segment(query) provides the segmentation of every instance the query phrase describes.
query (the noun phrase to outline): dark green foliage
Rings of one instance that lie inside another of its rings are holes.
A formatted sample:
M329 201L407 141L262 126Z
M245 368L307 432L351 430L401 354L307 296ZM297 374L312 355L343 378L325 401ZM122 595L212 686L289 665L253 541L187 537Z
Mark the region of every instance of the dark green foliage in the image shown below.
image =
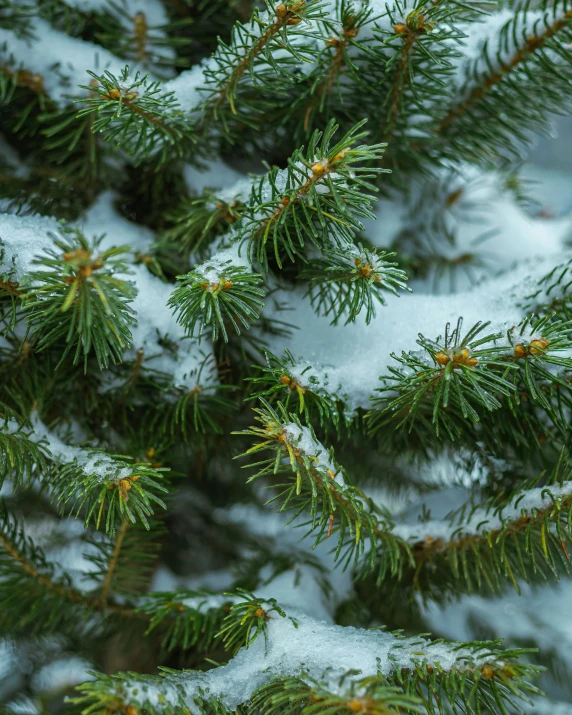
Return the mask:
M15 487L27 486L32 478L43 472L47 467L46 458L42 446L29 439L25 428L21 428L14 422L6 421L0 433L0 489L6 477L10 479Z
M336 399L321 386L318 379L312 373L311 366L300 366L290 352L286 351L283 356L277 357L265 350L266 366L255 366L258 372L254 377L250 378L253 384L253 394L251 399L257 397L264 397L271 400L271 396L280 399L285 409L289 411L292 407L301 414L305 415L307 421L311 423L311 416L315 416L321 425L330 421L335 425L339 424L340 412ZM292 373L300 373L302 379Z
M94 350L100 368L107 367L110 360L119 361L131 338L129 327L134 323L129 305L134 295L134 288L128 280L117 278L114 274L128 271L123 255L128 249L124 247L115 247L99 252L98 247L101 239L89 242L78 230L54 239L54 249L49 252L48 256L39 258L37 262L43 268L30 274L26 283L25 304L29 328L37 341L37 349L42 350L63 339L67 345L62 356L62 361L72 350L74 365L82 358L86 371L89 353Z
M382 397L375 400L381 409L369 413L371 431L375 432L390 423L399 428L407 426L412 429L415 420L432 423L437 435L444 432L451 438L459 437L465 427L463 421L477 423L487 414L503 407L503 399L513 408L521 401L517 387L523 384L531 400L537 403L552 416L559 409L544 395L546 381L555 385L561 383L561 378L546 369L545 365L569 367L570 359L549 354L568 349L570 345L569 325L546 317L540 320L527 318L517 327L508 331L506 338L500 333L482 335L488 324L477 324L462 336L462 321L452 330L447 326L444 337L432 342L420 335L418 343L427 356L410 353L394 357L401 367L390 367L391 374L383 379L387 384L378 391L392 394L397 385L399 395L388 400Z
M259 318L259 311L265 305L261 299L266 294L260 287L262 280L260 275L249 273L247 268L235 266L230 259L213 268L208 263L203 267L198 267L187 275L177 277L180 283L173 293L169 303L178 317L179 322L186 327L190 335L196 335L195 328L198 324L199 334L207 328L211 329L214 341L221 334L224 341L228 341L227 325L232 327L237 335L241 335L241 326L245 329L250 328L250 322Z
M332 324L337 324L340 319L345 319L345 324L353 322L365 307L365 320L368 325L375 316L375 302L385 305L384 290L398 296L398 290L404 289L407 276L405 272L397 268L397 264L385 260L395 255L378 249L370 250L359 244L353 256L347 249L323 252L323 257L312 262L311 266L303 270L300 277L309 282L308 293L316 311L321 315L331 317Z
M417 634L427 628L425 604L454 602L466 593L489 594L569 577L572 542L572 481L570 472L572 359L571 262L567 254L535 284L535 264L520 294L505 297L524 319L493 329L486 314L437 334L419 322L419 341L388 361L374 335L370 366L383 357L380 387L367 410L337 363L338 348L360 330L396 332L395 322L419 317L394 313L395 297L431 276L457 290L456 277L477 267L499 268L479 248L496 234L487 230L465 251L457 226L491 208L468 200L485 167L499 169L498 183L529 213L540 208L518 174L523 147L553 112L568 112L572 98L572 11L568 0L500 4L447 1L390 4L311 0L163 0L167 21L155 26L151 8L110 0L105 5L52 0L31 4L0 0L0 112L0 203L10 215L0 239L0 264L10 243L11 220L40 214L61 220L52 248L16 283L14 265L0 266L0 582L0 646L35 649L38 659L22 657L27 671L0 708L12 714L21 694L42 715L360 715L533 712L539 662L559 672L556 643L534 656L525 642L500 643L475 630L470 643L408 638L394 629ZM331 668L319 673L314 661L256 669L256 689L236 705L232 669L251 658L281 658L280 632L315 639L319 627L332 633ZM96 55L98 47L119 57L123 72L112 73L97 59L78 87L73 63L42 61L33 42L46 24ZM40 665L69 656L89 660L95 676L70 698L66 685L49 694L37 687ZM338 667L334 653L370 636L387 636L388 649L368 672ZM282 339L304 327L305 313L290 308L310 304L325 323L323 354L285 349ZM466 488L459 507L440 519L431 510L447 481L435 472L442 456L457 472L451 483ZM368 233L379 191L400 228L395 234ZM30 54L10 55L10 33L30 41ZM381 505L396 499L396 513L406 500L413 514L394 515ZM232 458L243 453L253 471L249 479ZM463 654L448 667L440 665L443 652ZM79 227L85 223L107 237L90 239ZM169 305L153 305L154 287Z
M359 123L332 145L334 134L339 127L331 120L323 132L315 131L306 149L297 151L289 158L287 169L280 171L276 167L253 186L250 200L243 210L241 223L238 228L239 236L248 242L250 258L267 271L271 255L281 269L284 260L305 260L306 249L311 246L321 249L332 244L342 246L353 243L353 238L361 227L360 218L372 216L370 209L375 188L370 182L382 169L371 168L371 163L380 158L385 145L355 145L368 134L360 130L365 122Z
M108 72L99 76L91 72L92 84L83 88L90 92L90 97L80 100L87 105L77 113L78 118L95 114L92 131L103 133L106 140L134 156L156 155L162 161L166 161L174 155L178 157L188 157L195 140L188 132L189 126L173 92L163 92L160 83L138 73L131 79L128 66L119 78Z

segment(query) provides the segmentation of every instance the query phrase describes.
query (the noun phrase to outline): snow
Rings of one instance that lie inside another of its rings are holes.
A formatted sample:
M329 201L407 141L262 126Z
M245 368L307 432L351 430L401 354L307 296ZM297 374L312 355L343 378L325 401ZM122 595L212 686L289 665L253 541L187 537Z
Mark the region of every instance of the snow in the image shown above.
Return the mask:
M563 263L568 257L560 252L515 266L512 270L456 294L440 295L418 293L386 296L386 306L378 312L369 325L365 325L365 316L358 316L355 323L334 326L313 312L301 291L281 291L275 296L291 311L284 314L294 332L289 336L269 336L268 349L276 356L288 348L295 358L311 364L321 385L328 385L328 391L343 400L349 412L359 407L367 408L376 388L380 387L379 378L387 374L389 366L396 364L391 355L419 349L416 342L420 334L429 339L435 339L444 335L446 324L456 325L458 318L463 316L463 324L467 330L479 321L491 321L486 333L505 332L525 317L525 310L517 306L518 301L534 291L539 279L553 267Z
M241 250L239 244L235 243L227 248L223 248L215 253L205 262L199 265L195 265L194 272L203 277L210 285L212 289L220 283L232 278L228 270L236 268L247 268L250 272L251 266L245 255L241 255Z
M88 210L79 224L85 234L100 236L105 233L104 239L100 245L102 251L121 245L128 245L135 254L140 253L144 255L148 253L154 239L154 232L150 229L130 221L123 217L115 210L114 205L118 197L114 191L105 191L100 194L94 203Z
M560 702L556 702L544 699L536 699L533 703L532 708L530 711L530 715L572 715L572 703Z
M404 523L398 523L392 530L392 534L410 541L418 541L427 536L445 541L462 535L483 534L500 529L505 523L517 520L521 515L532 515L563 500L572 496L572 480L558 484L534 488L520 492L511 502L501 509L476 509L468 515L464 513L458 519L450 521L444 520L431 520L415 525ZM440 498L452 508L451 501L442 494Z
M228 165L221 159L217 157L213 160L208 162L204 168L195 167L189 164L184 164L183 169L185 181L189 190L196 194L201 194L206 188L215 189L223 189L232 191L232 198L235 198L235 184L239 187L246 177ZM240 187L237 193L241 193Z
M162 84L164 91L174 93L182 111L191 113L196 110L200 105L204 98L205 77L204 74L206 68L215 66L211 57L204 60L200 63L181 73L173 79Z
M316 619L290 607L285 618L273 613L267 623L267 638L258 637L248 649L242 649L228 664L203 673L184 673L165 678L154 686L139 682L124 685L126 700L157 708L163 697L170 705L185 705L194 714L200 712L194 698L205 697L221 698L225 708L233 709L248 701L254 691L272 678L290 675L308 675L319 678L327 678L330 688L341 693L347 688L348 678L340 691L339 678L352 670L349 680L355 680L381 673L387 676L402 668L414 669L417 664L431 664L436 668L464 670L496 661L485 649L474 657L469 650L445 643L432 644L423 638L399 638L386 632L337 626Z
M517 10L506 7L486 16L483 21L477 24L473 23L459 26L466 36L461 47L463 58L459 63L457 70L456 82L457 86L462 87L467 79L472 84L474 73L490 75L513 57L515 53L521 46L523 38L540 34L544 29L543 19L546 13L542 11L535 11L527 10L526 19L522 20L522 13L520 13L516 31L506 32L501 32L510 22L512 26ZM484 59L483 53L486 46L489 63Z
M514 197L503 185L503 178L494 172L485 172L472 166L462 165L454 170L450 167L443 168L434 184L413 182L408 199L398 197L382 200L374 211L376 219L364 219L366 237L376 246L383 248L411 246L415 255L438 256L445 258L452 264L448 275L439 275L440 264L424 280L414 280L409 284L416 290L427 290L428 285L440 292L449 292L453 272L455 290L467 289L473 284L502 270L509 270L516 259L523 260L560 251L572 229L570 221L564 217L553 219L531 217L514 201ZM478 260L469 264L461 263L455 267L455 262L469 254L474 254ZM448 198L456 191L460 192L458 200L448 206ZM563 203L563 186L569 179L562 177L559 204ZM530 169L524 174L532 179L540 179ZM552 183L544 189L544 196L553 193ZM452 244L445 238L445 231L454 238Z
M133 18L139 12L144 13L148 25L163 25L168 23L169 19L163 3L159 0L119 0L116 4ZM103 12L110 13L119 20L126 20L120 13L114 11L109 0L66 0L66 4L83 12ZM129 24L125 24L126 29L132 29Z
M143 351L145 363L150 368L171 375L175 386L192 389L197 385L200 371L200 383L202 387L217 384L218 380L216 374L207 363L210 353L208 340L203 339L201 343L186 336L184 328L178 324L172 312L167 306L167 302L173 290L173 286L152 275L145 266L141 265L133 267L135 283L138 292L132 304L136 317L137 323L132 329L132 348L125 357L133 359L139 349ZM167 337L179 346L175 354L161 346L160 339Z
M218 384L218 379L209 361L211 353L208 340L203 339L201 343L186 336L184 328L178 324L167 303L174 287L151 273L144 264L130 266L130 273L123 275L117 273L117 277L134 282L137 292L131 306L135 313L136 324L131 328L132 336L131 348L125 352L125 360L135 360L139 351L143 351L143 360L145 366L172 376L174 386L189 389L195 388L200 380L201 387ZM134 256L148 254L152 248L154 233L148 228L129 221L118 213L114 206L117 196L109 190L101 194L79 223L87 235L105 236L101 245L104 250L113 246L126 245L130 247ZM165 338L175 342L178 348L174 352L166 349L160 342ZM118 384L117 379L103 381L102 390L109 390Z
M40 710L37 704L30 698L26 696L21 696L5 705L5 712L11 715L40 715Z
M215 514L217 521L222 525L232 524L239 525L257 540L263 540L265 545L279 560L282 555L290 557L294 551L298 556L296 566L277 575L273 573L270 564L264 567L258 575L262 582L254 592L261 598L276 598L280 605L301 609L319 620L333 623L336 606L343 601L352 597L354 593L351 573L336 567L335 555L330 544L324 541L316 545L312 536L307 530L306 516L302 516L290 521L291 515L284 513L277 513L248 504L233 504L230 508L216 510ZM327 573L327 581L332 589L324 589L323 575Z
M324 446L317 440L308 427L298 425L294 423L287 423L283 429L286 437L291 446L298 450L303 457L307 457L312 465L318 470L322 470L339 484L343 486L344 482L343 475L333 461L330 455Z
M0 61L7 65L12 57L16 68L21 67L43 78L43 85L48 95L61 106L67 104L71 98L86 93L78 87L88 85L90 80L87 70L100 74L107 70L118 77L127 63L100 46L68 35L55 29L46 21L36 17L33 24L35 37L32 41L19 38L12 32L0 27ZM136 71L137 66L133 66L131 70Z
M163 564L159 564L153 575L149 590L152 591L172 591L181 588L192 590L203 589L207 589L211 591L228 591L231 587L234 580L229 570L223 569L204 572L195 576L181 576L175 574Z
M204 613L212 609L219 609L229 602L237 601L236 599L220 594L204 594L197 596L181 599L180 603L187 608L194 610L200 613Z
M68 657L64 658L60 658L44 666L36 673L32 679L32 687L34 691L43 693L51 691L58 691L71 688L76 685L90 680L94 680L94 676L89 674L87 671L93 668L93 664L79 657Z
M102 481L114 480L118 482L131 476L134 472L134 468L128 467L118 468L117 462L104 454L91 450L67 445L52 432L51 433L37 415L37 413L33 413L31 419L33 430L32 438L37 441L44 440L51 456L57 461L64 464L76 463L86 474L97 477Z
M53 237L61 238L59 231L60 226L55 218L38 216L23 216L0 213L0 270L4 275L9 274L12 280L19 281L28 273L37 267L33 265L33 260L53 247Z

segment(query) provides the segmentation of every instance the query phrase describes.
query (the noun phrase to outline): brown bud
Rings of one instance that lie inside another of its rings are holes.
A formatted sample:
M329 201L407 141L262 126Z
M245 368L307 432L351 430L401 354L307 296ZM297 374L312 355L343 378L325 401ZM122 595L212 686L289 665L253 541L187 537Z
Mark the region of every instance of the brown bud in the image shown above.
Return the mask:
M543 353L546 349L549 344L548 340L542 337L541 338L533 340L530 343L529 349L531 354L537 355Z
M527 356L527 351L523 344L516 344L514 348L514 353L515 357L519 358L523 358Z

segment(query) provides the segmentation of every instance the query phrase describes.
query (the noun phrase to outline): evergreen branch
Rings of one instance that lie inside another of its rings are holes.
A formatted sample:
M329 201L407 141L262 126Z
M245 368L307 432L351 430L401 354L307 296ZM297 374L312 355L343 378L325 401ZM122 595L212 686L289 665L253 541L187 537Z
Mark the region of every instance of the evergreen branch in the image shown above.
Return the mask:
M166 509L164 502L157 496L157 492L168 492L167 488L161 485L158 481L168 469L141 462L134 465L130 463L128 458L108 454L100 450L73 447L65 444L45 427L35 413L31 418L35 437L57 466L55 473L50 479L54 498L58 504L79 514L84 511L86 524L93 520L98 528L104 519L107 534L115 534L116 522L128 520L135 523L138 518L145 527L149 529L149 519L154 513L153 504Z
M96 20L99 27L97 34L98 40L117 55L158 73L175 66L180 67L188 65L188 58L181 57L177 50L185 49L192 41L180 32L189 29L192 24L192 18L182 18L163 24L155 24L148 19L151 14L140 10L133 14L124 6L114 0L109 0L106 12L96 14Z
M385 124L383 130L383 136L385 141L392 138L397 121L400 106L403 100L404 87L411 75L410 65L410 54L412 53L417 36L432 30L431 23L427 27L425 18L418 9L414 9L409 14L405 23L394 25L394 30L403 40L401 48L394 61L396 67L391 87L387 99Z
M445 712L449 706L466 715L486 710L493 715L506 715L509 707L522 714L519 702L541 692L526 680L539 672L538 667L517 662L527 651L523 649L501 650L496 642L455 643L442 640L429 641L422 637L410 638L377 630L356 632L348 639L346 629L302 616L294 620L288 617L277 619L269 631L268 650L258 648L251 656L204 673L167 671L161 677L147 678L147 689L139 686L141 677L134 673L120 673L113 676L99 675L96 680L79 686L80 695L72 701L82 705L86 714L97 712L103 707L123 710L128 707L143 708L151 715L196 707L200 712L225 712L224 707L245 704L257 712L272 713L322 710L331 688L336 686L335 704L327 712L389 712L378 699L384 697L397 708L399 702L410 712ZM233 690L232 679L242 686L237 696ZM286 701L287 688L293 697L293 702Z
M299 62L309 62L313 54L313 48L307 40L316 37L312 22L321 18L324 4L319 0L287 0L275 5L268 0L264 0L264 13L255 9L249 24L235 24L229 45L219 40L218 48L205 67L204 78L208 93L202 105L202 114L198 122L197 132L211 132L211 121L217 120L228 138L233 139L234 132L228 121L237 118L248 125L255 125L261 109L249 99L249 92L254 87L267 93L266 105L272 96L284 96L291 88L295 79L293 71Z
M236 410L236 403L220 394L236 389L234 385L201 385L199 373L196 385L190 390L176 389L173 394L174 400L166 406L160 403L156 418L151 421L151 426L160 436L171 437L179 433L184 441L189 441L192 433L191 428L197 433L203 434L212 433L218 434L222 433L221 420Z
M264 352L267 366L253 365L254 369L261 373L255 377L247 378L252 382L254 390L250 399L261 397L269 399L276 395L283 404L286 411L290 411L290 402L298 403L298 414L304 414L307 422L311 424L314 411L321 425L331 423L338 425L340 418L340 409L337 398L330 393L323 383L323 376L318 374L312 366L296 360L287 349L282 357L276 357L268 351ZM285 394L284 400L279 398Z
M159 628L163 631L161 645L167 652L178 648L186 650L194 648L200 651L207 651L220 641L220 630L224 618L228 613L232 598L225 594L221 595L202 590L196 591L180 589L173 592L154 592L147 595L144 604L137 609L150 619L147 635Z
M219 107L224 102L228 102L233 113L237 114L234 101L237 86L242 77L250 68L253 62L261 53L265 52L265 59L269 59L268 46L271 41L288 26L297 25L304 20L310 6L317 3L308 3L304 0L287 0L287 2L279 4L276 8L272 8L268 2L265 9L274 15L274 21L265 27L265 23L259 21L259 14L254 12L252 25L260 23L259 36L252 46L248 48L236 66L227 68L227 75L221 85L216 90L217 94L216 99L212 102L215 118ZM288 41L282 45L288 47ZM254 33L254 37L259 33ZM211 103L207 99L207 104Z
M183 200L167 218L173 224L160 235L159 244L167 249L180 251L187 260L189 255L203 252L208 245L218 236L226 232L241 216L242 201L237 197L226 199L219 197L216 192L205 191L203 196Z
M434 342L420 336L418 343L428 356L403 353L401 357L393 356L401 367L389 367L391 374L384 378L386 385L378 390L383 393L397 390L398 394L387 401L382 397L374 401L382 408L368 413L372 434L391 422L399 429L408 425L411 432L417 420L426 424L430 421L438 435L444 432L452 439L460 435L467 425L478 423L487 414L503 407L502 398L509 406L519 404L518 386L522 383L526 386L527 395L547 412L557 422L558 416L539 383L560 384L569 387L553 371L544 367L545 363L561 368L572 367L570 358L549 353L568 350L572 346L568 324L553 321L550 316L538 320L527 318L517 327L508 330L505 339L501 332L480 336L488 324L476 324L463 336L461 319L453 331L447 326L444 337Z
M524 308L540 315L555 313L562 321L572 321L572 258L556 266L541 278L533 291L525 297Z
M36 9L31 5L24 4L17 0L0 0L0 28L6 28L13 32L19 37L30 38L34 36L30 26L30 22L34 15Z
M352 49L357 48L366 51L356 40L361 28L366 25L372 14L372 7L365 6L356 10L356 7L346 0L342 0L337 12L337 18L331 20L327 17L323 19L324 30L323 35L330 35L316 62L316 67L307 81L309 87L294 104L292 111L297 111L299 107L304 110L302 130L307 133L311 130L316 114L329 113L335 115L336 111L331 111L335 100L339 101L342 111L344 107L344 97L339 83L346 73L350 74L352 81L359 81L359 67L352 56Z
M310 266L302 270L300 278L309 281L308 294L316 312L325 316L332 315L332 324L337 324L340 319L345 318L345 324L353 322L365 307L365 321L368 325L375 316L375 301L385 305L384 290L398 296L398 289L406 289L407 273L395 267L399 264L385 260L395 255L379 249L370 250L359 244L353 250L346 248L338 250L323 251L321 258L314 259Z
M85 557L95 566L90 572L91 581L102 583L97 596L104 612L109 601L113 599L126 599L130 602L139 603L142 594L148 590L158 557L165 531L164 524L160 518L155 517L150 520L149 529L139 522L134 524L124 520L115 534L102 538L101 534L97 534L89 542L92 549Z
M381 156L385 145L353 146L367 135L359 131L365 122L360 122L341 138L334 146L329 147L337 126L332 120L323 132L314 132L306 151L297 150L289 160L287 169L280 171L275 167L253 187L249 203L243 208L243 217L238 228L239 236L248 241L250 259L268 271L267 243L271 241L276 264L281 268L284 254L293 262L296 258L304 258L304 250L307 243L320 248L353 243L353 237L362 227L358 217L372 217L370 209L374 187L367 181L382 170L369 168L363 164L372 162Z
M376 123L377 131L375 136L390 142L389 157L399 171L394 178L400 183L402 175L420 162L411 139L415 136L432 136L432 113L441 113L443 105L450 102L450 87L460 55L458 48L465 35L458 23L469 25L480 13L484 13L486 6L459 2L436 2L428 4L415 3L415 7L411 8L399 1L387 7L381 22L371 23L375 44L367 49L357 61L360 67L360 82L355 84L348 103L363 115L364 112ZM370 92L373 86L377 87L376 93ZM398 161L404 154L407 161Z
M330 684L311 677L302 675L297 677L286 677L273 680L255 692L252 698L250 706L253 712L259 712L265 715L288 715L301 712L311 712L316 709L321 712L347 714L358 713L370 715L395 715L402 712L411 713L427 712L420 707L421 699L415 694L405 694L401 688L384 684L383 679L371 678L360 680L352 680L345 684L342 677L334 688Z
M562 455L559 464L549 477L542 473L530 480L509 495L501 495L479 506L465 505L450 516L448 522L430 522L413 527L394 527L393 532L397 537L407 539L416 567L403 570L401 576L413 593L421 593L427 598L452 589L457 591L460 585L470 591L486 587L491 593L499 593L508 581L520 593L518 579L527 582L540 578L544 579L557 578L560 572L571 572L571 562L567 547L572 544L572 482ZM380 569L377 577L380 584L390 569ZM425 532L425 537L420 540L417 535Z
M116 273L127 273L127 266L120 254L128 252L126 247L112 248L100 253L97 247L102 239L94 239L90 244L80 232L70 230L64 239L53 238L56 249L47 250L47 257L37 258L36 263L42 267L26 276L27 291L24 296L29 328L38 339L37 350L43 350L62 340L65 345L61 361L74 349L73 359L75 365L83 354L84 370L87 370L88 356L93 348L100 367L107 367L109 360L120 361L124 350L132 340L129 326L134 323L133 312L128 304L133 299L134 291L130 283L115 277Z
M74 589L68 576L55 578L53 565L49 564L42 550L29 539L19 524L9 516L2 501L0 505L0 574L3 583L2 594L0 601L3 627L10 626L13 631L47 633L75 626L88 614L101 610L101 601ZM109 603L106 607L113 614L124 617L135 617L135 612L130 608Z
M195 141L191 124L184 114L173 92L163 90L159 82L150 80L148 76L142 76L137 72L133 78L129 76L129 68L125 67L119 79L107 71L101 76L89 71L92 78L90 85L82 88L90 91L89 97L76 100L87 105L78 114L78 118L96 113L97 117L93 123L93 132L102 132L105 139L127 151L130 155L142 160L152 155L161 163L175 157L187 157Z
M438 151L457 157L462 156L478 161L490 161L490 157L496 153L502 156L518 152L517 146L530 142L531 134L543 127L550 112L562 112L570 103L570 43L572 39L572 11L567 0L560 0L554 4L542 3L538 11L532 10L525 4L517 7L514 16L499 30L498 47L494 52L488 47L494 44L486 42L480 55L468 71L467 80L458 95L458 100L434 126L434 132L440 139Z
M77 516L84 512L86 524L93 520L97 529L103 524L106 532L110 534L115 533L116 522L128 520L134 524L138 518L146 528L149 528L149 519L154 513L154 504L165 510L166 506L156 493L169 491L156 480L162 478L160 472L169 471L163 468L154 468L151 464L139 463L133 466L123 458L111 457L104 453L84 450L88 461L83 465L74 462L60 466L54 481L54 494L59 505Z
M286 614L273 598L261 599L241 588L236 594L225 594L231 597L231 603L230 610L223 620L222 627L219 633L226 648L232 652L234 652L243 647L247 649L262 632L266 647L268 635L267 631L268 621L276 617L287 618ZM295 619L289 619L295 624Z
M295 482L275 485L280 491L269 503L279 502L281 511L288 509L296 512L289 522L308 509L310 516L310 531L317 531L315 545L329 538L334 531L338 532L337 559L344 548L343 564L357 563L368 543L370 550L367 562L372 569L375 564L375 543L379 537L388 541L388 553L396 550L391 535L384 533L384 525L373 511L373 505L360 490L347 482L348 476L333 460L332 456L317 440L312 430L302 425L296 416L288 413L280 403L274 409L261 397L263 407L254 409L256 419L263 426L236 433L255 437L257 441L242 457L263 450L270 450L273 454L268 458L249 466L260 467L259 471L250 478L249 482L263 477L284 473L295 475Z
M444 118L439 122L439 132L444 133L463 114L472 112L474 106L482 99L484 95L501 82L512 72L529 59L532 54L545 47L546 43L560 32L567 29L572 19L572 8L544 27L541 32L527 36L525 41L507 61L502 63L497 70L493 65L489 74L479 77L479 85L474 87L462 102L452 107ZM555 3L552 12L556 14L559 3ZM504 28L502 33L507 35L511 31ZM515 35L514 31L510 34Z
M173 293L168 304L178 316L178 320L188 331L190 335L195 335L195 328L199 323L199 334L207 328L211 328L213 340L217 340L220 331L225 342L228 342L227 326L232 326L237 335L241 335L241 326L248 330L251 322L259 317L259 310L265 305L261 299L265 294L260 287L262 280L261 275L250 273L246 267L236 263L238 257L231 248L213 256L210 260L194 269L191 273L177 277L180 283Z

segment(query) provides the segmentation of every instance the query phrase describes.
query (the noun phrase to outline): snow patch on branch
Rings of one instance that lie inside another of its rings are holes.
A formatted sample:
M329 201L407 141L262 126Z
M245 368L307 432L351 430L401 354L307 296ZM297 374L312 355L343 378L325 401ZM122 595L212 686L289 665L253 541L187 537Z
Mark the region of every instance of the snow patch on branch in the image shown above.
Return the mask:
M59 437L49 430L39 418L36 412L31 417L33 432L33 437L39 441L43 440L51 456L58 462L64 464L70 464L74 463L84 472L89 475L96 476L103 481L113 480L120 481L131 476L134 470L130 467L120 467L114 459L100 452L93 450L71 446L64 443Z
M207 261L194 267L194 272L201 276L212 286L218 285L231 277L229 271L238 268L247 268L250 272L252 268L245 256L241 256L239 243L235 243L230 246L222 249L213 254Z
M274 354L281 354L286 349L311 365L321 374L327 372L327 381L337 395L334 385L342 387L346 409L350 412L358 407L367 408L382 375L387 374L389 365L395 364L391 355L418 349L417 340L420 334L429 339L443 336L447 322L454 326L461 316L467 328L481 321L491 321L487 332L505 332L524 318L528 312L518 304L538 286L538 280L552 268L566 262L567 256L561 253L538 258L517 266L509 272L482 282L468 290L450 295L439 295L415 293L398 296L387 295L385 308L366 326L364 316L358 316L355 322L347 325L332 325L315 313L301 291L280 291L279 300L290 309L291 320L297 329L289 336L268 336L268 349Z
M314 436L308 427L298 425L294 423L289 423L284 426L284 433L290 444L313 463L316 469L325 472L339 484L343 487L345 483L343 476L333 461L328 451Z
M524 516L532 516L564 500L572 498L572 481L566 481L561 484L539 487L523 491L513 498L509 504L497 509L477 509L470 513L467 518L466 512L461 512L457 518L450 521L444 520L431 520L418 524L397 524L392 530L393 534L409 541L415 542L429 537L447 542L462 536L484 534L496 531Z
M0 28L0 62L9 66L12 58L15 62L15 69L22 68L40 76L44 87L50 98L60 105L67 105L71 98L86 91L78 88L89 84L88 70L101 74L106 69L114 75L120 75L126 64L125 60L120 59L100 46L68 35L55 29L47 22L39 18L35 18L33 27L35 35L33 40L20 39L11 31Z
M399 638L389 633L334 625L317 620L295 609L288 609L286 619L275 615L268 621L266 642L261 636L248 648L240 651L228 664L205 673L183 674L165 677L154 686L140 681L126 684L126 699L156 708L165 700L172 706L183 704L198 715L200 710L195 701L203 697L221 698L225 708L233 709L249 700L254 691L273 678L291 675L308 675L318 678L327 678L334 692L339 691L340 676L353 671L352 679L382 674L388 676L402 668L414 670L417 664L430 664L436 669L466 671L495 662L494 654L484 649L478 654L455 643L434 643L422 638Z

